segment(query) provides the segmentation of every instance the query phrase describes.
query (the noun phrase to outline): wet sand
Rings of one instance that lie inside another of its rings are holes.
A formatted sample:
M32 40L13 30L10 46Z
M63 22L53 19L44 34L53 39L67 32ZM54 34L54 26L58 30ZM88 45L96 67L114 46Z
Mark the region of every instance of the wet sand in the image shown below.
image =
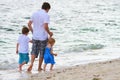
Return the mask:
M29 74L26 78L22 78L19 80L120 80L120 59L113 59L115 60L111 60L102 62L98 62L86 64L78 65L71 67L56 69L53 70L55 71L45 71L47 72L42 71L38 73L26 73Z

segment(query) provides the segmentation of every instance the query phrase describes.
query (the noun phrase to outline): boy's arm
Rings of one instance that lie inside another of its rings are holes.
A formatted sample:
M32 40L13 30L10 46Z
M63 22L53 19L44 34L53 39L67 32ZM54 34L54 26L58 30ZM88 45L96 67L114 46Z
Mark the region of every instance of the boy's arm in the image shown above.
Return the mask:
M33 43L31 39L29 42L32 43Z
M18 42L16 45L16 54L18 54L18 50L19 44Z

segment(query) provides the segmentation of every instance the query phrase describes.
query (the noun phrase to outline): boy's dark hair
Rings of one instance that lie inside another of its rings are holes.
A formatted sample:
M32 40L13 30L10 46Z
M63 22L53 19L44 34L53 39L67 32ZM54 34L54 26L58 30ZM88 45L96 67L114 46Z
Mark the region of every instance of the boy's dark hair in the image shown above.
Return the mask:
M44 2L42 6L43 7L41 8L46 10L51 8L50 4L48 2Z
M25 26L23 26L22 30L22 34L25 34L29 32L29 29Z

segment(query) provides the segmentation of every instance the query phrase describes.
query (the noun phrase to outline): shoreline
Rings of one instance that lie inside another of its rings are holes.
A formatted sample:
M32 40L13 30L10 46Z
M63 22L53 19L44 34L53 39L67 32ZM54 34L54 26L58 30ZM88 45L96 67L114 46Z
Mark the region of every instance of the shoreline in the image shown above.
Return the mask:
M27 73L27 77L26 78L22 78L18 80L119 80L120 78L120 58L116 59L115 59L99 62L97 62L85 64L78 65L70 67L66 67L54 69L54 71L50 71L52 72L48 71L44 72L42 71L38 73L33 73L35 74L31 73L29 73L31 74Z

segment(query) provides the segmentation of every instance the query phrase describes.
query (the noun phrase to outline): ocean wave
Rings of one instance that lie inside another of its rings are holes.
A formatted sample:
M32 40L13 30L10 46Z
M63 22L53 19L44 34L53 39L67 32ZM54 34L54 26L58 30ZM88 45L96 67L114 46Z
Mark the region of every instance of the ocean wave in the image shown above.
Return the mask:
M31 18L29 17L25 17L23 18L29 20Z
M13 29L7 28L0 28L1 30L10 31L15 31Z
M73 45L69 47L68 48L65 52L84 52L82 51L92 50L101 49L105 47L105 45L99 44L83 44L79 45Z
M0 43L7 43L4 41L0 40Z
M94 32L98 32L99 30L100 29L96 29L93 27L89 28L84 28L80 30L85 31Z

